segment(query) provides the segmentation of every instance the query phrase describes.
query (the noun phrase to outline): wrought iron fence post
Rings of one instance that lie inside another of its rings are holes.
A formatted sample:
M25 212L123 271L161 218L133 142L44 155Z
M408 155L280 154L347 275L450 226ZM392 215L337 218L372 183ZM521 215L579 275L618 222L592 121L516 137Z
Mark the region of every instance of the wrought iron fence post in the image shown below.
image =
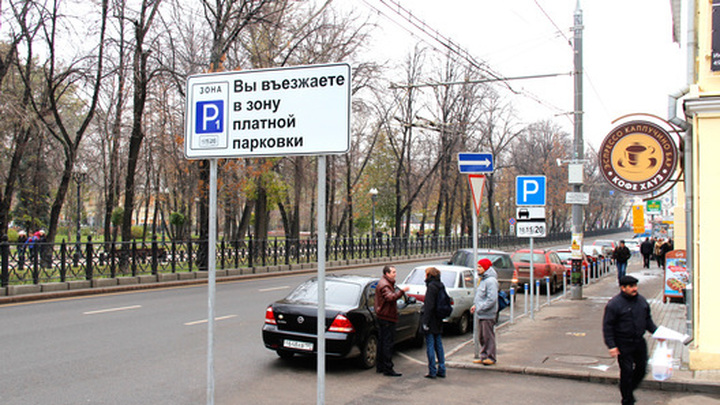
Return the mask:
M92 280L94 274L93 257L93 253L92 236L88 234L87 241L88 239L86 250L86 280Z
M273 245L273 253L274 265L277 266L278 264L278 250L277 237L274 237Z
M170 255L171 271L172 273L176 273L176 244L174 239L172 239L171 242L171 257Z
M221 239L220 250L220 269L225 269L225 240L224 237L222 241Z
M136 242L133 238L133 240L131 243L131 273L133 277L137 276L137 262L136 264L137 250Z
M0 287L7 287L9 283L9 245L7 235L2 235L2 239L0 242L1 266L0 279Z
M253 256L254 248L253 250L254 244L253 235L251 234L249 235L248 250L248 266L253 269L253 273L255 273L255 270L253 264Z
M191 272L192 272L192 265L193 261L192 256L192 239L189 239L188 242L187 250L188 258L187 260L188 264L188 271Z
M65 241L64 238L61 242L60 249L60 279L61 283L66 281L67 266L66 262L67 256L66 257L67 251L66 253L67 246Z
M153 233L151 240L151 274L153 275L157 275L158 267L158 253L157 236Z

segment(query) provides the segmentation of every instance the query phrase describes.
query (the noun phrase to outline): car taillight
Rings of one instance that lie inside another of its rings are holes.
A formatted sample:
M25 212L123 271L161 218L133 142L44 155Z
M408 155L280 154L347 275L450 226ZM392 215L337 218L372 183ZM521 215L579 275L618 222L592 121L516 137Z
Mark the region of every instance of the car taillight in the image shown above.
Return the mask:
M340 314L335 317L329 329L330 332L334 332L349 333L356 332L352 324L346 316Z
M512 283L518 284L518 273L517 269L514 269L512 279Z
M265 321L266 324L270 324L275 325L277 324L274 315L273 309L270 305L266 310Z

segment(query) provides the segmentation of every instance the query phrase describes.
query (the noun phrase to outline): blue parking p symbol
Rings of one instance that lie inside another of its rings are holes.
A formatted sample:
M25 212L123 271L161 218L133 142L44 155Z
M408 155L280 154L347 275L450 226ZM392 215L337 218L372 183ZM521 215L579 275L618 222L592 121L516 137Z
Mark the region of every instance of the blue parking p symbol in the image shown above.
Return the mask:
M546 205L546 176L516 176L516 205L521 206L542 206Z
M211 101L202 101L196 103L195 120L195 133L199 134L216 133L222 133L224 129L224 100L213 100Z

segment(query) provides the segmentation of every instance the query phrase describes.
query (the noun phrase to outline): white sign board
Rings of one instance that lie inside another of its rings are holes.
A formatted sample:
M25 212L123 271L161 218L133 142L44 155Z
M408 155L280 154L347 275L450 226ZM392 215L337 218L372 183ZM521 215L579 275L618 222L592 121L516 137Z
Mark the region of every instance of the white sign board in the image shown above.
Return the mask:
M546 237L546 222L518 222L516 226L517 228L517 237L526 237L530 238L541 237Z
M566 192L566 199L565 204L572 204L589 205L589 193L583 192Z
M525 221L544 221L546 217L545 211L545 207L525 206L527 207L516 207L516 217L518 222Z
M275 69L214 73L190 76L187 81L186 127L185 134L185 156L190 159L331 154L345 153L349 150L350 134L350 92L351 83L350 66L346 64L329 64Z

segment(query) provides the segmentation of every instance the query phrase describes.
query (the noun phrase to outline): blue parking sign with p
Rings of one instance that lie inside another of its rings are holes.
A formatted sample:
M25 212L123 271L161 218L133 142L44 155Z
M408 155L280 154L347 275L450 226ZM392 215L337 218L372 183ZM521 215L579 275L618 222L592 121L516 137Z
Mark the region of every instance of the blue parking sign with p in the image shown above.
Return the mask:
M521 206L542 206L546 205L546 176L516 176L516 205Z
M224 130L224 100L213 100L209 101L199 101L196 103L195 120L195 133L199 134L216 133L222 133Z

